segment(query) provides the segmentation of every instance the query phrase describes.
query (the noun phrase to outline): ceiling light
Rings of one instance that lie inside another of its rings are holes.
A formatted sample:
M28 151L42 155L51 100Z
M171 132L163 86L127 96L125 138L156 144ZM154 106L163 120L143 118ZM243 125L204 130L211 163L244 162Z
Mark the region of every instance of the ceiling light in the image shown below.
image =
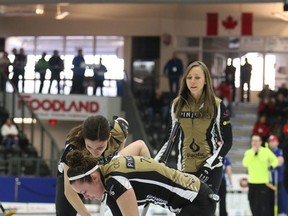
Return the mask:
M66 11L61 12L61 9L60 5L57 5L57 13L55 19L59 20L63 19L67 16L70 14L68 13L70 12Z
M39 5L39 3L36 7L35 13L38 15L40 15L44 14L44 6L43 5Z
M278 12L273 12L272 15L278 18L288 22L288 16L286 14Z

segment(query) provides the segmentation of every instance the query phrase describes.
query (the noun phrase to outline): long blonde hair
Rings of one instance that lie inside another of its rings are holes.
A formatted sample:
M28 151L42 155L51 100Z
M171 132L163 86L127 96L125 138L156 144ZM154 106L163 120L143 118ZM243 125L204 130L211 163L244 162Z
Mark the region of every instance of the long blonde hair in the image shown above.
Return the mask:
M205 79L205 84L203 90L203 92L198 102L195 100L192 101L200 108L200 107L203 103L203 106L201 110L199 110L203 117L209 116L212 117L215 115L215 105L216 103L215 98L215 94L210 73L210 72L207 67L203 62L199 61L195 61L191 63L190 63L186 69L181 81L181 83L178 95L173 101L175 109L174 111L176 115L177 118L179 118L183 107L185 102L190 97L193 99L192 95L191 95L186 83L186 79L190 71L193 67L200 67L204 73Z

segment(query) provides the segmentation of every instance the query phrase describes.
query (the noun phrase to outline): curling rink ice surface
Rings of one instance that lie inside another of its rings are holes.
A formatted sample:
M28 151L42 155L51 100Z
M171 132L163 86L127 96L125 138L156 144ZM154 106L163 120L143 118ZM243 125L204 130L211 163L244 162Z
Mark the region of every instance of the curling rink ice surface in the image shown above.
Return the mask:
M2 205L7 209L16 209L17 211L16 216L50 216L55 215L55 207L54 203L24 203L2 202ZM247 193L227 193L227 202L228 216L251 216L251 211L250 213L247 197ZM146 216L174 216L174 214L163 208L152 205L150 205L149 209ZM87 207L92 214L92 216L100 216L99 212L100 210L100 206L96 204L86 204ZM104 216L113 216L107 207L106 207ZM218 216L218 205L217 208L215 216ZM143 207L139 207L139 212L141 213Z

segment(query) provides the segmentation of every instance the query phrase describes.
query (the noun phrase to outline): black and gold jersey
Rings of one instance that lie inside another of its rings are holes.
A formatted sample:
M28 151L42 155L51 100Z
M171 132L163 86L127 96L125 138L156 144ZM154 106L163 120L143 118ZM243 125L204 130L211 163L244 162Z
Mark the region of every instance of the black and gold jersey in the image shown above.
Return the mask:
M108 194L116 200L126 191L131 188L133 188L136 196L138 205L142 205L146 203L152 203L161 206L170 210L171 212L178 213L182 210L182 208L192 203L197 196L200 189L200 180L196 177L194 175L183 173L179 171L168 167L163 164L156 161L154 159L137 156L116 156L107 164L99 167L103 183L104 181L104 186Z
M219 167L223 165L223 158L228 152L232 144L232 131L230 121L230 117L223 103L219 98L215 98L216 103L215 108L215 116L203 116L199 111L201 108L195 106L193 102L189 101L192 98L188 97L186 102L182 108L180 119L175 117L173 103L171 108L172 118L172 127L175 122L179 120L181 128L177 146L179 153L177 163L177 169L178 169L184 172L193 173L197 172L198 170L204 163L209 161L209 165L212 166Z
M118 152L120 145L125 142L126 137L127 139L128 131L128 122L124 119L120 117L117 118L110 123L110 130L111 136L108 142L107 148L104 152L100 157L99 160L103 161L102 162L102 163L106 163L112 159ZM64 152L63 152L58 165L58 173L63 173L64 169L64 165L63 163L67 164L67 162L66 157L69 152L74 150L78 148L76 146L69 143L66 143L65 147Z

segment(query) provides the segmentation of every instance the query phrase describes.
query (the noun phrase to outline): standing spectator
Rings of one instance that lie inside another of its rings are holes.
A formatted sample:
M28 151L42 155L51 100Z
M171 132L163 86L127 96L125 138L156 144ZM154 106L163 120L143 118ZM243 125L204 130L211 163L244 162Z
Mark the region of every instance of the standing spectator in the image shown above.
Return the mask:
M267 121L267 117L264 115L260 115L262 116L259 116L256 122L253 127L253 134L257 134L257 135L261 136L261 138L263 141L263 146L265 142L266 142L270 132L271 127L270 126L269 122Z
M164 68L164 75L166 75L167 76L169 81L170 95L173 97L177 94L179 89L180 77L182 76L183 72L183 64L181 60L181 59L178 58L176 52L173 52L173 56L172 57L166 64ZM175 91L174 88L174 84L175 86Z
M19 85L18 87L19 79L20 74L22 77L22 92L24 92L25 80L25 67L27 63L27 57L24 52L24 49L22 48L20 48L19 53L17 53L17 49L14 48L12 51L15 57L13 63L13 73L12 82L17 91L19 90Z
M222 81L218 87L216 89L216 94L223 102L228 110L229 110L230 114L232 113L232 109L231 102L232 102L231 97L232 99L231 95L231 91L232 89L230 85L227 85L226 81Z
M274 185L276 185L275 178L276 173L277 175L277 191L278 199L277 197L278 203L278 212L279 214L287 212L286 211L282 201L283 181L283 169L284 169L283 165L284 161L282 148L281 150L279 147L279 141L277 136L273 135L270 135L268 139L268 143L269 147L278 159L278 166L276 169L272 169L271 171L272 177L272 181ZM271 204L273 207L274 203L274 193L276 192L272 191L274 192L271 200Z
M269 148L261 147L262 140L260 135L254 134L251 138L251 148L245 152L242 162L243 166L248 168L248 183L249 187L248 194L248 198L251 211L253 216L271 216L272 207L270 201L271 194L270 189L267 185L269 182L269 168L271 165L274 169L278 164L278 159Z
M13 124L12 120L8 117L3 125L2 124L1 130L1 134L3 138L3 142L5 146L6 149L10 149L17 143L18 139L18 130L15 124Z
M225 105L220 99L216 97L213 89L210 72L205 64L200 61L196 61L189 64L182 79L180 89L177 97L173 100L171 108L171 121L170 129L172 129L177 121L180 123L179 138L176 143L179 150L177 165L178 170L185 172L194 174L209 185L214 192L218 192L221 183L223 170L223 159L229 151L232 145L232 129L230 121L230 117ZM167 141L159 152L167 148Z
M48 60L47 62L45 58L46 56L46 52L44 52L43 51L42 56L38 61L35 66L35 72L38 72L40 75L40 82L39 93L43 93L42 91L44 84L46 72L49 67L49 65Z
M84 79L85 76L84 76L86 68L85 60L83 56L83 50L79 48L77 56L75 56L72 62L73 66L74 66L73 71L72 86L70 94L84 94L84 85L83 87Z
M235 100L236 91L235 82L235 75L236 69L233 64L233 59L231 59L231 61L230 65L227 65L224 72L225 72L225 76L226 84L230 86L231 86L232 92L232 97L231 99L233 103Z
M283 179L283 183L286 193L286 197L288 197L288 124L286 128L286 133L282 142L283 150L284 164ZM288 207L287 209L288 204L286 200L286 213L288 213Z
M241 102L244 102L244 84L246 83L248 88L247 91L247 102L250 102L250 81L251 77L252 65L248 63L248 59L246 57L245 59L245 64L241 66L240 73L240 84L241 98Z
M8 57L8 53L5 51L3 51L3 54L1 58L0 59L0 75L1 81L0 79L1 84L0 82L0 87L1 91L5 92L6 90L6 81L8 80L9 72L9 67L11 63Z
M60 94L60 72L64 70L64 66L63 61L60 57L58 53L58 50L54 50L53 53L52 57L49 60L49 68L51 72L51 79L48 91L48 93L50 93L51 87L53 80L56 80L57 82L58 94Z
M223 176L221 184L219 190L219 195L220 199L219 204L219 216L228 216L227 210L226 207L226 201L227 185L227 181L229 181L229 186L231 189L232 185L232 168L230 159L226 156L225 158L224 156Z
M103 96L103 86L105 85L103 85L105 78L105 74L107 71L106 67L102 64L102 58L100 58L99 65L97 65L94 69L94 79L95 85L93 91L93 95L96 95L96 91L99 86L100 90L101 96Z
M148 118L148 126L150 126L152 125L152 121L155 120L155 115L158 114L159 114L161 118L160 119L162 124L165 124L168 116L169 108L166 104L165 101L165 99L161 90L160 89L156 89L154 93L151 97L149 102L147 110Z

